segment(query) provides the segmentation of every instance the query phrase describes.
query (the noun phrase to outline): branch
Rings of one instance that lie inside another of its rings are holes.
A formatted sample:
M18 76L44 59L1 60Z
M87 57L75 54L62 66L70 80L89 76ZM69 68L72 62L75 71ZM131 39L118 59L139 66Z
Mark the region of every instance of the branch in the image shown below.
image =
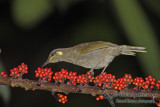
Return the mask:
M43 68L38 68L35 72L35 76L39 78L38 82L34 80L24 79L22 78L24 74L28 73L28 66L23 63L20 65L10 70L10 77L8 77L8 75L3 72L0 73L0 85L6 85L14 87L18 87L25 88L25 90L41 90L50 91L52 95L56 97L58 101L63 103L67 102L67 96L63 96L62 94L57 94L57 96L55 96L55 92L59 92L67 94L72 93L90 94L93 96L100 96L96 98L96 100L103 99L108 99L112 106L114 107L115 105L113 101L113 98L118 97L131 97L129 98L137 97L141 97L150 98L154 100L158 107L160 104L160 81L159 79L157 83L155 83L155 79L151 76L146 77L145 80L141 77L137 77L133 79L132 78L131 74L125 74L124 77L116 79L114 75L110 74L108 74L105 72L103 73L99 76L94 77L91 72L87 72L86 74L79 75L78 76L76 72L72 72L72 71L68 72L67 70L61 69L61 71L53 73L53 71L49 68L41 69ZM127 87L131 84L135 85L136 86L132 89ZM156 84L158 90L154 91L153 89ZM54 82L50 82L53 78Z
M65 84L63 85L59 85L54 83L46 82L42 82L40 87L39 85L38 87L37 82L37 81L25 79L14 79L10 77L0 77L0 84L2 85L6 85L14 87L18 87L25 88L25 90L31 90L29 89L38 90L52 91L53 88L54 92L62 92L67 94L70 93L75 93L90 94L94 96L98 95L103 94L102 91L101 92L102 88L101 87L89 86L90 85L82 86L82 90L80 92L79 87L77 84L76 86L72 85ZM140 93L145 95L146 94L153 94L153 95L157 94L158 95L154 98L160 98L160 91L155 91L141 90ZM120 91L119 92L119 94L131 93L132 94L137 94L138 92L137 90L129 89L124 89ZM114 93L118 92L118 91L112 88L105 88L103 92L106 93L110 93L108 94L113 95L113 93Z

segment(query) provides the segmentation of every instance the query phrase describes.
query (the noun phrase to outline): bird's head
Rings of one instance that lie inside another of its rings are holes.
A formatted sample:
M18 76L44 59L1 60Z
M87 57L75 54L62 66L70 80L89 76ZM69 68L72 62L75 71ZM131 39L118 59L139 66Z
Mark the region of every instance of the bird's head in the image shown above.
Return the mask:
M52 51L49 55L48 59L47 60L42 66L43 67L48 64L51 63L55 63L61 61L62 61L62 60L64 54L64 50L62 49L56 49Z

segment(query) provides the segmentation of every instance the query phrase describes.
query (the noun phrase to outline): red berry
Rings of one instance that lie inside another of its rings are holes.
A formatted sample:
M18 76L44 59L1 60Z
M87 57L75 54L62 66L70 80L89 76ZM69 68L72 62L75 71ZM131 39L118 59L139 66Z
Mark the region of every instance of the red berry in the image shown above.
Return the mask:
M97 102L100 98L98 97L96 98Z
M101 95L98 97L102 100L103 99L103 95Z

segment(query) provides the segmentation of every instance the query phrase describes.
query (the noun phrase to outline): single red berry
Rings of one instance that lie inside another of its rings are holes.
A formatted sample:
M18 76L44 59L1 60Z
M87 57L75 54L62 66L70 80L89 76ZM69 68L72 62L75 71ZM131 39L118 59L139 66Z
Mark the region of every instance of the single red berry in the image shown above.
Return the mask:
M103 98L103 95L99 95L99 97L102 101Z
M96 99L98 102L100 98L98 97Z

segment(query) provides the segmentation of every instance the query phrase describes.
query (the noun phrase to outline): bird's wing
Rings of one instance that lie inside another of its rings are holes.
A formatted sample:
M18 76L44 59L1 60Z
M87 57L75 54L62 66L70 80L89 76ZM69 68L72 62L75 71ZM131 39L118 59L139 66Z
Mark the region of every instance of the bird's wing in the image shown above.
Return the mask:
M117 46L118 45L109 42L97 41L98 42L94 42L84 43L74 46L75 49L81 53L84 54L91 51L100 49L105 48Z

